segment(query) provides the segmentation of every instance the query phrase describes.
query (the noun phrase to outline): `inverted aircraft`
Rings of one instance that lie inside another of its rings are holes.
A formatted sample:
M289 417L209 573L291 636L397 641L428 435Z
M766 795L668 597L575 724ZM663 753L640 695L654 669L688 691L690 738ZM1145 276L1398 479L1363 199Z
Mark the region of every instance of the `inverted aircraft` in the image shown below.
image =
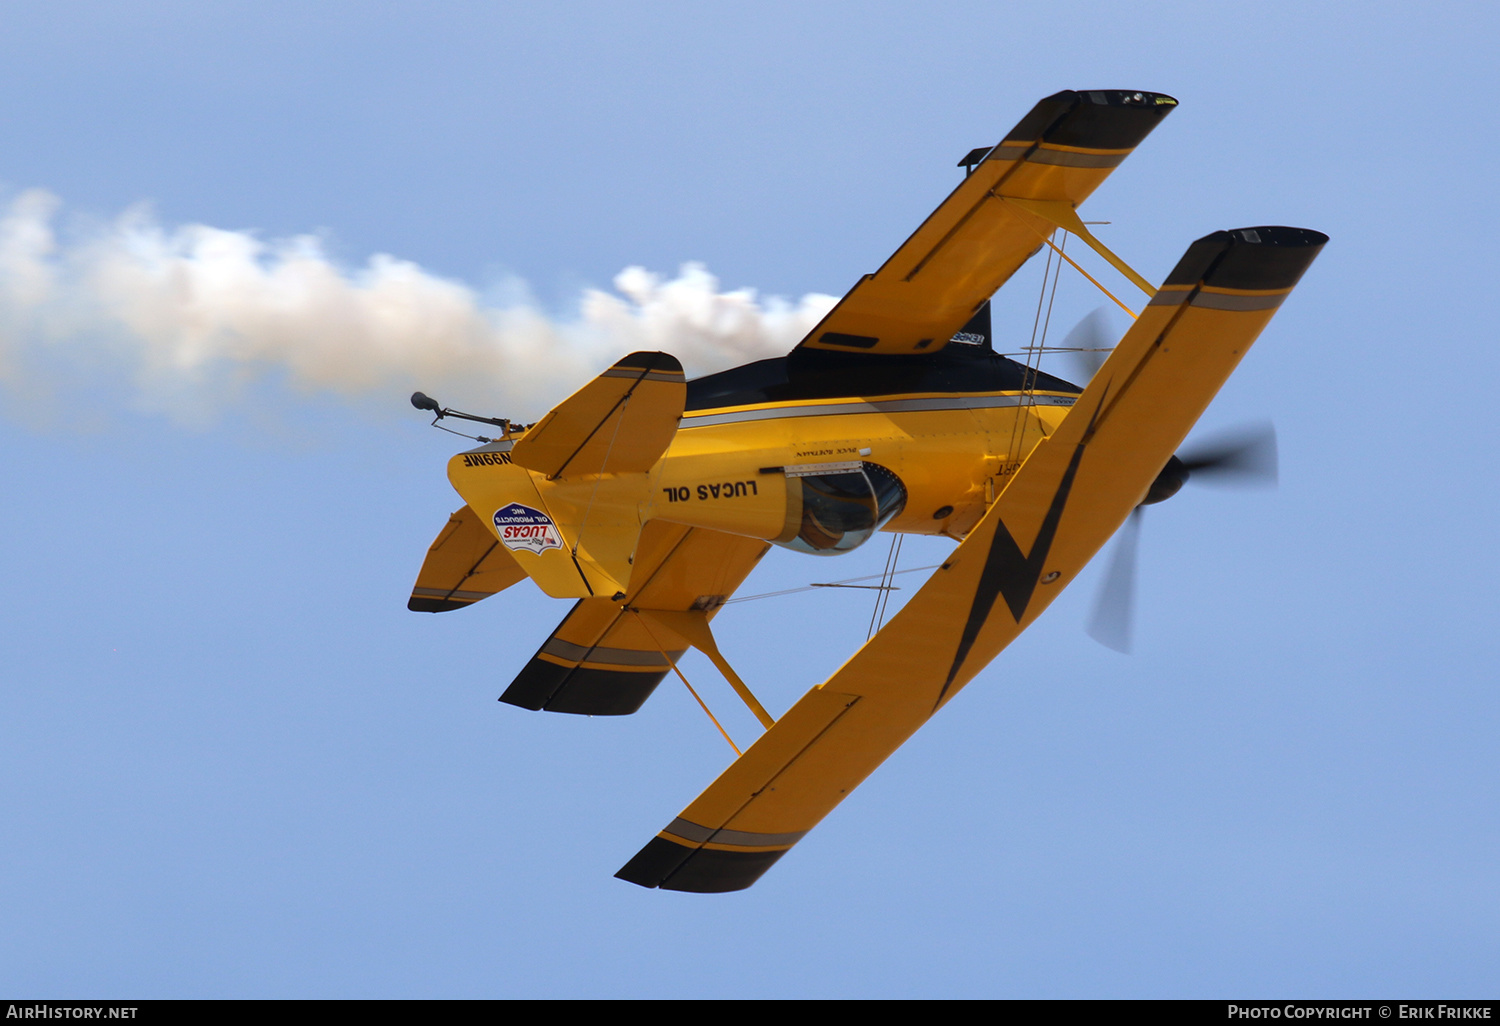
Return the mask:
M1276 225L1215 232L1193 242L1161 285L1152 285L1094 237L1076 209L1178 103L1170 96L1137 90L1062 91L1039 102L998 144L966 155L964 179L877 271L864 276L790 353L688 381L678 360L664 352L631 352L531 426L457 412L417 393L418 409L498 425L499 436L450 459L448 477L464 502L430 547L408 604L415 611L463 609L529 577L547 595L576 602L500 698L532 711L621 716L637 711L691 647L711 659L762 724L765 732L615 874L640 886L701 893L749 887L1043 612L1140 505L1171 496L1191 471L1175 453L1204 410L1328 239L1320 232ZM773 544L813 556L850 552L879 532L947 536L959 543L923 585L846 663L774 718L719 651L710 623ZM1057 242L1071 235L1087 245L1150 298L1087 384L1080 387L995 351L988 302L1030 257L1045 249L1078 267Z

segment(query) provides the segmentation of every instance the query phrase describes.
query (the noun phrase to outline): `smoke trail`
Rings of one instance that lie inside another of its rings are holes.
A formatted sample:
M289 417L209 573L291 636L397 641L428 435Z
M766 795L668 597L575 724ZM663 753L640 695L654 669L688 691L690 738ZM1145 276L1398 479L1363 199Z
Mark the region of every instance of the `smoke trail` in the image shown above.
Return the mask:
M703 266L686 263L670 281L633 266L614 278L615 293L586 289L571 320L551 317L528 300L487 306L470 287L429 274L413 263L378 254L353 271L335 265L311 235L268 243L250 234L191 224L167 229L140 208L61 243L55 225L61 203L46 191L32 190L16 195L0 220L0 382L17 395L54 383L60 367L73 377L127 376L134 405L193 421L242 394L247 384L270 378L306 396L334 396L356 405L373 396L383 405L419 388L452 405L527 417L540 414L621 355L636 349L662 349L680 357L691 376L786 352L831 308L835 297L809 294L796 304L743 289L724 292Z

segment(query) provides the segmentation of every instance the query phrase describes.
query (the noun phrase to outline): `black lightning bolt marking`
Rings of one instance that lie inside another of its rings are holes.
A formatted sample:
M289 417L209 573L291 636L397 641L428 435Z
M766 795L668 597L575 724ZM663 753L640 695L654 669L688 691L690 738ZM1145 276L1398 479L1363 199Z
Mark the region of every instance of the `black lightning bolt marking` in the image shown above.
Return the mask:
M984 624L988 620L996 598L1002 595L1014 619L1019 625L1040 578L1085 447L1078 444L1055 492L1030 552L1024 554L1004 523L997 517L996 528L955 657L934 707L941 705ZM1104 404L1103 397L1091 416L1084 437L1089 438Z

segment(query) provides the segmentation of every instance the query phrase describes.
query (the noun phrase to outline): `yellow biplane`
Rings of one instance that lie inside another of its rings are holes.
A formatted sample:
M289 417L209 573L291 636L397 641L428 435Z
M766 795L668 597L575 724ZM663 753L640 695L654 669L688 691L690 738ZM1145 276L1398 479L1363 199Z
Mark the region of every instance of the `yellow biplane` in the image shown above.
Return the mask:
M443 611L467 606L528 577L550 596L578 600L500 699L527 709L597 715L634 713L691 646L711 658L764 726L766 732L616 874L645 887L712 893L747 888L1029 625L1141 505L1175 493L1191 469L1173 453L1327 240L1321 232L1282 226L1219 231L1193 242L1164 282L1155 288L1094 238L1075 210L1177 103L1161 93L1106 90L1058 93L1039 102L998 145L966 156L966 178L876 273L865 276L791 353L687 382L678 359L660 351L631 353L530 427L456 413L417 393L419 409L498 424L502 436L450 459L448 476L465 503L433 543L409 601L413 611ZM835 673L774 719L718 651L709 623L773 543L810 555L847 553L879 531L948 536L959 544L916 594ZM1043 246L1065 260L1059 231L1085 242L1151 298L1085 387L1079 387L994 352L987 302Z

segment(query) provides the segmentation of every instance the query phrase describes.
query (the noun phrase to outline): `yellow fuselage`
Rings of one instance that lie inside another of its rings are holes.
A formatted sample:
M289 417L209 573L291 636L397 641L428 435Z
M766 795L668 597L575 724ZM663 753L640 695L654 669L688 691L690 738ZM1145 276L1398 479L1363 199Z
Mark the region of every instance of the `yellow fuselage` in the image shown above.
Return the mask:
M1010 473L1067 412L1074 396L1001 394L984 395L915 395L863 400L836 399L694 411L686 417L658 470L649 501L642 506L641 519L657 518L775 541L785 530L788 472L800 466L866 461L885 467L901 480L908 495L903 510L882 529L901 533L944 534L961 539L981 516Z
M515 501L545 511L560 530L564 546L543 552L514 551L517 560L546 592L557 597L585 597L608 588L629 592L632 556L642 526L655 519L786 544L797 532L802 476L871 463L897 477L905 495L899 513L882 524L883 531L965 537L1034 447L1060 423L1077 396L1063 392L1013 392L927 393L761 403L692 410L686 414L664 455L649 472L552 478L508 462L509 440L454 456L448 467L453 486L488 525L494 512Z

